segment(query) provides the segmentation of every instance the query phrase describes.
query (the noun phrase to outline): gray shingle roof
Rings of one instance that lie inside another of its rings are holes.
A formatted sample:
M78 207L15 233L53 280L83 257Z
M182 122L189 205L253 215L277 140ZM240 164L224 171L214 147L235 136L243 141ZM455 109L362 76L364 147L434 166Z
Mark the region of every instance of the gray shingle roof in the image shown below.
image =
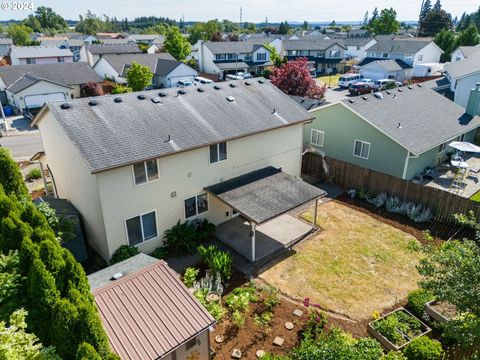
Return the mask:
M84 43L85 42L81 39L77 39L61 40L48 39L50 40L42 40L41 43L42 46L54 46L58 47L63 45L68 46L72 46L81 47Z
M342 40L322 39L315 38L307 39L302 38L297 40L284 40L284 48L286 51L295 50L304 50L323 51L336 44L344 48L344 43Z
M12 45L13 43L12 39L10 38L0 38L0 45Z
M149 67L153 74L155 73L157 65L157 61L160 59L175 61L175 58L168 53L164 53L146 54L143 53L139 54L132 54L108 55L102 56L114 69L117 73L121 75L123 74L125 65L130 65L134 61L138 63Z
M471 54L468 58L445 65L444 69L451 77L456 79L464 77L474 73L478 73L480 70L480 51L475 53Z
M95 55L112 54L117 54L138 53L142 53L142 52L136 43L124 43L122 44L97 44L87 45L87 49L90 53Z
M312 110L324 105L329 104L329 103L324 100L311 99L309 98L299 96L289 95L293 100L303 107L306 111Z
M97 172L212 144L310 120L312 116L267 80L252 80L251 82L237 81L232 88L230 83L221 83L219 91L213 87L203 88L203 92L199 92L196 87L186 88L184 94L180 94L177 88L165 89L160 92L167 96L159 97L159 90L145 91L146 100L137 99L138 93L132 93L115 96L96 97L97 106L89 106L89 99L77 99L69 101L70 109L61 109L61 102L48 102L47 106L78 150L92 172ZM123 99L120 103L113 102L116 97ZM233 96L235 101L228 101L227 96ZM161 102L154 104L152 97ZM42 116L36 116L41 120Z
M384 98L380 100L373 95L367 95L367 100L358 97L353 104L348 100L343 100L343 104L360 115L375 127L414 154L420 154L480 126L480 119L479 115L473 118L465 114L464 108L432 90L427 88L414 86L410 89L404 86L401 92L397 89L392 90L390 95L382 91Z
M366 37L346 37L348 38L344 39L345 46L364 46L368 44L368 43L372 41L372 38Z
M21 76L18 80L8 87L7 88L8 91L14 94L19 92L33 85L42 81L46 81L52 83L62 86L68 87L68 85L66 85L58 83L29 74L26 74Z
M211 42L205 42L205 44L210 50L214 54L240 53L251 53L256 50L264 44L269 42L267 38L255 38L253 39L248 39L244 41L233 41Z
M381 38L377 37L378 42L372 46L367 50L370 52L382 53L409 54L415 54L429 44L434 41L430 38L397 38L389 39Z
M467 58L477 52L480 52L480 45L475 45L477 46L460 46L459 48L465 58Z
M324 191L282 171L273 167L266 167L205 188L211 194L217 197L247 218L257 224L261 224L306 203L327 194Z
M11 54L13 54L18 58L30 58L53 57L73 57L72 52L68 49L61 49L55 46L21 46L23 47L12 46L11 50Z
M72 63L39 64L29 65L24 65L6 66L0 67L0 78L7 88L8 87L18 80L22 75L27 74L33 75L53 82L70 86L75 85L84 84L90 82L102 82L102 80L87 63L79 62Z
M399 71L405 69L410 69L413 67L398 59L378 60L374 59L370 59L373 61L364 61L370 58L368 58L363 60L361 64L358 64L359 68L370 64L377 64L381 67L388 71Z

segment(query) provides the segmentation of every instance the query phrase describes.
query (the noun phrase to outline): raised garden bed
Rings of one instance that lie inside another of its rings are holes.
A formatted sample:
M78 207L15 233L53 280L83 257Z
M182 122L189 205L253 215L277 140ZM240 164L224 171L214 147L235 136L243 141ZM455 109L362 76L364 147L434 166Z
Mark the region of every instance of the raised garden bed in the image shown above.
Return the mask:
M428 302L425 306L425 312L434 320L441 323L446 322L458 315L458 312L455 306L449 303L445 302L441 302L435 300Z
M402 307L368 324L368 332L379 341L386 350L393 351L397 351L402 349L414 339L430 333L431 329L419 319Z

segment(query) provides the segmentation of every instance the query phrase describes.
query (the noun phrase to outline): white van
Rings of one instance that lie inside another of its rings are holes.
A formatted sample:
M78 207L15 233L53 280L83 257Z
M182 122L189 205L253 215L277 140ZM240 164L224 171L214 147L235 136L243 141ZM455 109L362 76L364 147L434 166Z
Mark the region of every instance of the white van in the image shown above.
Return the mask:
M349 86L358 82L361 82L364 78L365 77L361 74L347 74L341 76L338 83L340 87L344 88L348 88Z
M237 80L241 80L244 79L240 76L232 74L228 74L225 76L225 80L228 81Z
M196 77L195 77L193 81L194 81L194 85L199 85L211 84L215 83L211 80L210 79L198 76Z

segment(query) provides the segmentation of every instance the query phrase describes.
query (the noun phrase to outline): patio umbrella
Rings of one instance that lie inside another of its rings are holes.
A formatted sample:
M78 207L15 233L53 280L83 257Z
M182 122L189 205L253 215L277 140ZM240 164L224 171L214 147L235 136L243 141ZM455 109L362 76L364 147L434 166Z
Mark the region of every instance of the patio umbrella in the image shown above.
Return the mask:
M449 146L454 148L460 151L465 152L479 153L480 151L480 146L478 146L468 142L461 142L456 141L449 143Z

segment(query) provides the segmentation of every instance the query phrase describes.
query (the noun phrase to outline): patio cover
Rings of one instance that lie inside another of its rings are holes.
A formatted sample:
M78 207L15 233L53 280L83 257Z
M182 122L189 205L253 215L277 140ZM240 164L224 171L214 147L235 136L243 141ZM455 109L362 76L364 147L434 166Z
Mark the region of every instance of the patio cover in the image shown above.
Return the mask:
M296 177L289 175L274 167L266 167L205 188L205 190L238 212L254 224L259 225L310 201L317 199L326 195L324 191L307 183Z
M244 68L248 68L249 66L245 62L241 61L236 61L238 62L232 61L234 62L219 63L215 63L216 66L221 70L232 70Z

